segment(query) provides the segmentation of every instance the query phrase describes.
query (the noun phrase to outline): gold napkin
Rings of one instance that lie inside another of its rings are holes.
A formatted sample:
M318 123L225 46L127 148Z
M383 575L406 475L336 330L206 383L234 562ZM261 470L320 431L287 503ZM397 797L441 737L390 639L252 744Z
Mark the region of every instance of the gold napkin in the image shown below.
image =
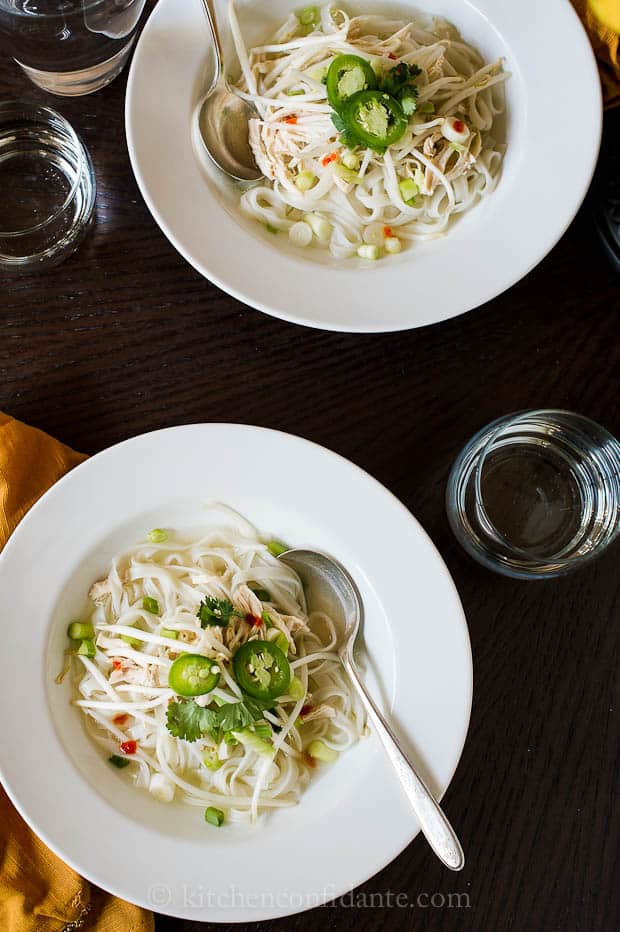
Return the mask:
M48 849L28 827L0 787L0 931L5 932L66 932L82 929L86 932L153 932L154 921L151 913L105 893L83 879ZM0 551L19 521L40 496L65 473L86 458L43 433L0 412Z
M619 42L620 20L620 0L572 0L588 32L596 56L598 60L605 105L609 107L620 105L620 59Z

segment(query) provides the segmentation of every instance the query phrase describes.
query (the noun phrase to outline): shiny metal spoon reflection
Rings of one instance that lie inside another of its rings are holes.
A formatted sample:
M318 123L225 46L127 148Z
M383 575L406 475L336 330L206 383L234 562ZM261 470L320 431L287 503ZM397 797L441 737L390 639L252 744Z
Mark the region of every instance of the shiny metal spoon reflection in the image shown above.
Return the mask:
M215 61L215 72L210 89L195 109L194 118L198 132L194 134L194 138L198 137L211 160L224 172L236 180L248 182L258 180L263 174L256 164L249 142L248 133L248 120L257 115L255 108L229 89L225 77L222 48L212 0L202 0L205 13L212 36Z
M293 549L281 554L279 559L295 571L303 583L308 603L312 608L327 612L340 630L338 651L342 664L361 700L407 796L412 808L420 823L422 831L434 852L445 865L456 872L464 867L464 855L457 837L436 800L400 747L398 740L367 691L358 673L353 654L353 646L361 625L363 610L360 596L353 580L344 568L329 556L309 550Z

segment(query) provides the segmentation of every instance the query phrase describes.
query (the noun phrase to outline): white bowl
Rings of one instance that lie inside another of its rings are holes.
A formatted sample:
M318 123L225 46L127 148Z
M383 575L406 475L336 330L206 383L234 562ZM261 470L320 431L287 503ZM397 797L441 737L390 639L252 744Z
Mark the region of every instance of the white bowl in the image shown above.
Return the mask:
M410 513L377 482L349 462L313 444L285 434L252 427L215 424L175 428L138 437L95 456L57 483L26 515L0 557L0 613L8 633L0 653L0 706L5 710L0 756L0 775L7 792L27 822L52 850L89 880L127 900L172 915L203 921L249 921L290 914L339 896L377 872L411 841L419 827L375 736L364 739L314 779L298 806L269 815L255 827L228 825L216 830L205 824L201 809L158 802L113 768L85 732L79 712L70 703L70 683L54 684L67 642L67 622L83 614L90 583L104 574L113 554L142 538L149 527L197 528L202 503L217 499L240 511L267 534L334 554L352 572L361 590L366 612L364 635L369 660L365 677L433 789L441 796L453 775L465 740L471 705L471 657L467 629L456 591L436 550ZM456 827L460 813L451 810Z
M126 123L129 152L136 179L152 215L173 245L199 272L233 296L255 308L281 318L323 329L362 332L394 331L442 321L483 304L516 283L548 253L569 225L586 193L596 161L600 141L602 109L599 76L587 38L568 0L471 0L417 0L395 4L369 0L349 5L352 10L424 11L446 17L490 61L502 55L512 76L505 84L507 101L506 140L508 145L501 180L494 194L455 222L444 238L411 246L398 256L384 259L369 268L356 259L337 262L318 250L294 250L283 236L275 237L241 215L237 207L238 192L200 164L193 151L190 130L192 113L205 88L208 41L201 0L160 0L144 29L133 58L126 98ZM237 0L243 31L249 41L265 38L298 3L290 0ZM221 21L225 23L225 0L217 0Z

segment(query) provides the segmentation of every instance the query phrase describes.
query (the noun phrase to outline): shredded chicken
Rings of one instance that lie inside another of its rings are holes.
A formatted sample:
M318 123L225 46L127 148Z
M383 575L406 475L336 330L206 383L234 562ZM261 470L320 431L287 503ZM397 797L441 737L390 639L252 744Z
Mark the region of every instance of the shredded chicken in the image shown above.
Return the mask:
M109 578L107 577L103 579L95 582L91 587L88 594L89 598L97 605L103 605L112 593Z
M260 618L263 610L261 602L255 594L247 585L244 584L237 587L233 594L233 605L237 610Z

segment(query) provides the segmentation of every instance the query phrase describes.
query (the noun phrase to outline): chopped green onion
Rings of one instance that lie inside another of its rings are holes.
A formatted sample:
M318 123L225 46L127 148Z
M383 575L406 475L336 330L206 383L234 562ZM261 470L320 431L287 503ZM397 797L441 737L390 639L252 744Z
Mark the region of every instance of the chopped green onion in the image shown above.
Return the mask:
M334 762L339 756L337 751L329 747L322 740L314 740L308 746L307 751L310 756L318 760L325 762Z
M177 640L180 633L176 630L166 628L162 628L160 632L161 636L167 638Z
M220 761L216 749L208 748L203 752L202 759L203 763L209 770L214 771L218 770L222 765L222 761Z
M271 617L268 612L262 612L261 618L267 629L271 628L273 627L273 623L271 619Z
M313 233L309 225L303 221L293 223L289 230L289 240L295 245L303 248L308 246L312 243Z
M401 240L397 237L391 236L393 237L386 237L384 243L384 247L387 253L392 254L396 254L402 252L402 245Z
M289 649L289 640L283 632L280 632L275 639L273 643L287 656Z
M269 223L265 223L265 227L269 233L276 235L279 233L279 229L271 224Z
M305 690L301 681L298 677L293 677L291 680L287 690L288 695L294 700L297 701L305 697Z
M418 187L414 180L406 178L399 181L399 189L402 198L405 203L408 203L413 200L418 193Z
M252 750L256 753L261 756L272 758L276 755L273 745L248 728L234 732L235 738L246 748Z
M83 639L80 643L77 653L80 655L85 656L92 659L96 656L96 648L94 640L90 639Z
M272 736L272 730L270 724L264 720L260 720L255 722L249 729L259 737L264 740L270 740Z
M267 547L271 554L277 557L289 550L290 548L286 545L280 541L274 539L268 542Z
M319 242L326 244L331 236L332 226L329 222L314 213L306 213L303 218L305 222L309 225Z
M304 8L296 13L297 18L300 24L304 26L314 26L319 21L319 12L317 6L309 6Z
M358 247L357 254L361 259L376 260L379 258L380 252L379 247L375 245L367 244L363 244Z
M233 746L238 743L237 739L235 735L232 731L224 732L223 738L226 744Z
M298 189L303 192L310 190L317 183L317 178L311 171L302 171L297 176L295 180L295 184Z
M349 169L356 171L360 168L360 159L355 153L350 151L346 151L344 155L341 157L341 161L344 166Z
M344 164L336 163L334 166L334 173L343 180L350 184L354 184L360 182L360 177L356 171L346 167Z
M168 533L164 529L157 528L148 532L147 536L148 540L152 543L161 543L165 542L168 538Z
M75 640L93 639L95 635L94 626L90 623L72 622L68 628L68 635L70 639Z
M144 597L143 599L142 606L144 610L152 614L159 615L159 605L156 599L149 597Z
M121 635L121 639L131 647L136 650L140 650L143 646L143 642L139 639L126 635Z
M417 113L422 114L435 114L435 105L430 101L426 101L418 104L417 109Z
M306 94L304 89L296 89L294 90L290 90L286 92L287 96L298 96Z
M131 760L125 757L121 757L117 755L113 755L108 759L109 763L119 769L123 769L131 764Z
M215 826L219 827L224 823L225 815L223 811L214 807L208 807L205 811L204 817L206 822Z

